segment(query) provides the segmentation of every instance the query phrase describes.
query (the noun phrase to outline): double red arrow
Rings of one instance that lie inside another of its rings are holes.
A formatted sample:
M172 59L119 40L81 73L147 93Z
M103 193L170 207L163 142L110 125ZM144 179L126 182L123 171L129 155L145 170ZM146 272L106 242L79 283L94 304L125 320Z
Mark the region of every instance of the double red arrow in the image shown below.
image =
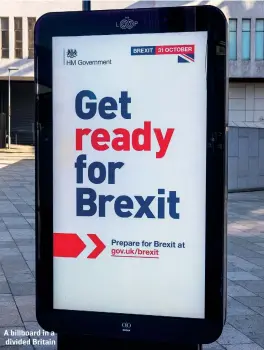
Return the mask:
M53 257L60 257L77 258L80 254L86 247L86 245L80 237L75 233L54 233L53 238ZM88 255L87 259L94 259L98 257L106 247L102 241L101 241L96 234L86 234L92 241L96 246L94 250Z

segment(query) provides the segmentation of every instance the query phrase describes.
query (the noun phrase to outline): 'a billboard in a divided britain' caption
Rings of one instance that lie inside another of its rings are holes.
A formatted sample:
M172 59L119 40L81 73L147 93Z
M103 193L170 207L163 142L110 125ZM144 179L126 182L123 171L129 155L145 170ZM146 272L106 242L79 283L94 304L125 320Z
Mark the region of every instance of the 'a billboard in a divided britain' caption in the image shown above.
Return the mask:
M173 33L108 36L53 37L53 168L54 262L54 308L62 309L178 317L204 318L205 282L205 205L206 187L206 54L207 32L193 32L189 33Z

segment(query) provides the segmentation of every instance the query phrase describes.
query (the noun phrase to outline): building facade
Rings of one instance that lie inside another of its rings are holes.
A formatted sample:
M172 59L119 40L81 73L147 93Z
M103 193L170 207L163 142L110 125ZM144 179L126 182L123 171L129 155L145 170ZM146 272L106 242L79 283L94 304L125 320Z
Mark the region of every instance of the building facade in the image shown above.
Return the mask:
M110 1L91 0L91 10L126 8L174 6L209 5L219 6L229 21L229 148L228 152L229 180L229 190L256 188L264 188L264 0L256 1L247 0L243 1L222 1L218 0L208 1L157 1L153 0L145 1L122 0ZM7 90L8 68L14 67L19 69L11 72L12 126L12 143L29 144L34 142L33 134L34 106L33 28L36 20L44 13L58 11L82 10L82 0L1 0L0 29L0 112L7 112Z

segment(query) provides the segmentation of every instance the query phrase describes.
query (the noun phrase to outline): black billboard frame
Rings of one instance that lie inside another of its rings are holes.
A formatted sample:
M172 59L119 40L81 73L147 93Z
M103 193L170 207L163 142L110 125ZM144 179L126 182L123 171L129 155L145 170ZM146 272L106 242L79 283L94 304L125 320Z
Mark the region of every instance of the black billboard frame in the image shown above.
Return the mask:
M222 331L226 315L226 227L227 181L227 82L227 20L218 8L211 6L183 7L137 9L52 13L42 16L37 22L35 28L35 74L36 96L36 246L36 310L38 322L44 329L61 333L86 334L101 337L143 341L149 340L172 343L210 343L218 338ZM207 146L206 169L206 268L205 319L189 319L153 316L114 314L53 309L53 188L52 109L52 37L64 36L109 35L113 34L126 35L139 33L193 32L191 31L208 31L207 55ZM139 23L127 32L115 24L125 17L131 17ZM133 324L133 333L122 333L120 325L124 320Z

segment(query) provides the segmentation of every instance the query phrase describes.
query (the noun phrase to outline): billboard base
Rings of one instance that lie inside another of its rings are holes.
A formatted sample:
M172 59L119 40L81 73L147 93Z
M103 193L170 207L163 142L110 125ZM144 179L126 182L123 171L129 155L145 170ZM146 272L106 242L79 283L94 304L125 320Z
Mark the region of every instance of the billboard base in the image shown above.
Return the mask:
M58 334L57 338L58 340L57 346L57 350L70 350L75 349L82 350L97 348L99 349L104 347L107 348L112 348L116 350L134 350L135 348L139 350L148 348L149 345L152 350L158 349L160 350L162 344L164 349L169 350L202 350L202 345L181 345L154 343L137 342L124 340L108 339L100 339L88 336L75 336L63 334Z

